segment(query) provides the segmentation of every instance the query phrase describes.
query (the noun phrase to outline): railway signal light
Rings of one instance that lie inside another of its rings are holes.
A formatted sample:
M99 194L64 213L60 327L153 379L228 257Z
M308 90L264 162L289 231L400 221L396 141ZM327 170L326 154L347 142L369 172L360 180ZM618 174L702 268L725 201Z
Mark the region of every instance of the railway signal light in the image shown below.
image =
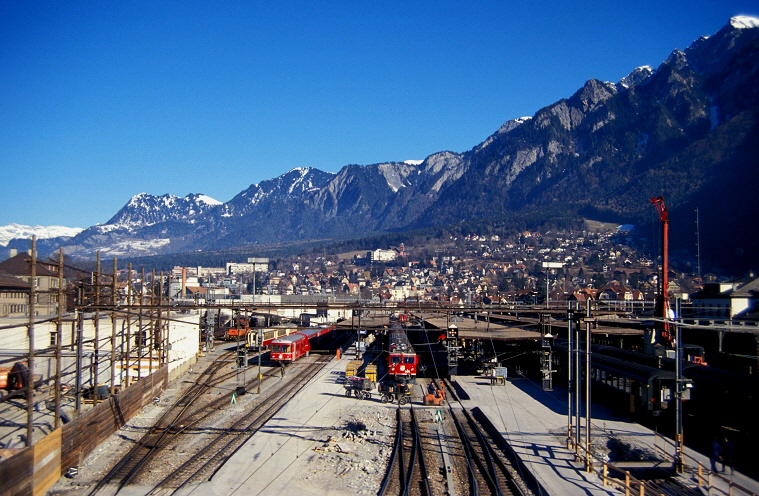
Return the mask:
M244 369L242 368L247 368L248 357L247 356L247 349L242 348L238 348L237 353L236 362L237 368Z
M450 325L447 329L447 338L450 339L456 339L458 335L458 330L457 326L453 325Z

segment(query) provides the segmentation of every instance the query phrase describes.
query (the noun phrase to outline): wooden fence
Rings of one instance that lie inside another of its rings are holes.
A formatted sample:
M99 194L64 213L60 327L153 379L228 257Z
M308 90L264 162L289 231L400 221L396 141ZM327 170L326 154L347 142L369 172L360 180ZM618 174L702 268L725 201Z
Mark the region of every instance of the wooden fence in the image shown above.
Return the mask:
M81 415L75 420L54 431L32 446L24 449L0 462L0 496L15 496L42 495L64 474L71 468L79 466L88 454L136 414L155 397L160 395L168 384L168 366L164 366L157 371L133 384L116 395L104 401Z

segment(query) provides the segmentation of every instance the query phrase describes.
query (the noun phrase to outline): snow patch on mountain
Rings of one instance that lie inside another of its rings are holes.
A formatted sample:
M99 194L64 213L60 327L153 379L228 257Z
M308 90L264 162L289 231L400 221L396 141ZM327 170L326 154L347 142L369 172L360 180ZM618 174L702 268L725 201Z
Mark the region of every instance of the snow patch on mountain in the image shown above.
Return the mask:
M319 188L313 184L311 173L313 168L295 168L289 172L299 173L299 176L291 184L288 190L288 195L292 194L297 188L304 192L317 190Z
M150 240L127 240L100 247L99 250L103 256L109 257L140 256L153 255L160 249L170 244L170 239L166 238L159 238Z
M197 196L197 201L209 205L213 206L214 205L220 205L224 203L206 195L201 194Z
M737 29L746 29L755 28L759 27L759 18L748 16L735 16L730 19L730 25Z
M73 237L84 230L81 228L74 228L62 226L42 226L38 225L34 226L23 225L12 223L5 226L0 226L0 246L7 246L8 242L13 239L22 238L31 238L34 234L39 239L43 239L59 237Z
M617 84L617 89L619 90L628 89L641 83L651 77L654 73L654 69L647 65L638 67L625 77L620 80Z

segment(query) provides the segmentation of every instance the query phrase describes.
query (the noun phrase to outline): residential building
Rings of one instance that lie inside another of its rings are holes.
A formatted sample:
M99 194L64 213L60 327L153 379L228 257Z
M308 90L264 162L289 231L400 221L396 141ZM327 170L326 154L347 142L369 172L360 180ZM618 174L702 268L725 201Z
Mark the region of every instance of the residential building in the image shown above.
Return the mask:
M27 253L21 253L0 263L0 270L8 275L16 278L28 284L30 289L34 285L35 295L34 310L35 316L52 315L58 313L58 292L59 282L57 266L53 264L39 262L35 263L35 278L32 282L32 257ZM29 315L28 296L26 300L26 307L22 308L18 306L23 298L19 296L20 291L11 291L5 294L4 304L13 305L7 309L20 310L20 312L8 313L8 315L20 316ZM0 314L6 315L1 310ZM66 283L64 278L64 288Z
M719 318L729 319L742 317L756 310L759 299L759 278L752 272L747 277L733 282L725 283L705 283L702 290L690 296L693 306L694 317Z
M17 316L21 316L28 315L28 306L31 287L31 284L24 281L5 272L0 271L0 317Z

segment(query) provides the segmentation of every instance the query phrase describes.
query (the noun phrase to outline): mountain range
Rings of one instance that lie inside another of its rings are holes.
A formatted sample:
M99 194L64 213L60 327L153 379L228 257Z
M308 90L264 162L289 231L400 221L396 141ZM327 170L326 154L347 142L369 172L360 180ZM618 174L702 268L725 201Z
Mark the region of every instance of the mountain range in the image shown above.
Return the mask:
M40 250L52 251L63 245L66 254L91 258L98 249L105 256L132 256L182 252L311 239L333 239L491 219L504 223L519 218L587 218L613 222L657 225L658 218L649 198L664 196L669 210L673 249L695 249L695 212L698 207L702 256L728 268L750 267L759 246L755 225L758 209L752 198L759 190L758 158L759 120L759 19L737 16L713 36L700 38L683 51L675 50L658 68L638 67L616 84L591 78L574 94L537 111L533 116L510 120L482 142L463 154L444 150L417 161L344 166L337 174L306 167L248 187L226 203L196 193L185 197L137 194L105 224L92 226L73 236L41 240ZM11 240L25 250L28 240Z

